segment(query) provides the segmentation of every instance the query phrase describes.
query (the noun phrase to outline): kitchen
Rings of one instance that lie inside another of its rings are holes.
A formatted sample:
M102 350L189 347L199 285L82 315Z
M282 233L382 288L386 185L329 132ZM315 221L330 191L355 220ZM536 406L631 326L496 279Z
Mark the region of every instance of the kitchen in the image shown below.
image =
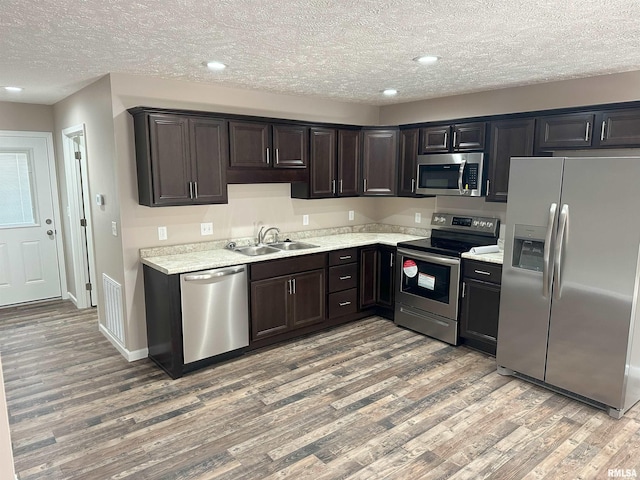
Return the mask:
M157 228L166 225L171 245L202 241L199 223L212 222L214 227L214 238L250 237L255 234L253 222L279 226L285 232L303 230L302 215L309 215L310 229L318 229L375 223L424 228L434 211L447 211L505 219L504 204L486 203L482 199L442 198L409 199L405 198L362 198L307 200L291 200L288 185L232 185L229 190L229 205L153 208L138 206L133 131L127 109L141 105L255 115L298 120L363 125L391 125L619 102L636 101L640 98L638 72L630 72L596 77L562 81L461 95L445 99L436 99L378 107L272 93L249 92L241 89L118 73L109 74L52 106L11 103L2 105L1 127L8 130L35 130L56 132L70 125L86 124L91 190L104 195L105 205L93 208L94 233L97 271L108 275L124 286L124 352L132 359L145 356L146 341L143 285L138 249L163 245L158 239ZM111 235L114 220L118 227L118 236ZM347 213L352 209L356 219L351 224ZM416 224L415 213L421 213L422 223ZM62 211L66 208L66 199L62 195ZM99 317L104 319L104 310L99 306ZM56 156L62 158L63 152L58 148Z

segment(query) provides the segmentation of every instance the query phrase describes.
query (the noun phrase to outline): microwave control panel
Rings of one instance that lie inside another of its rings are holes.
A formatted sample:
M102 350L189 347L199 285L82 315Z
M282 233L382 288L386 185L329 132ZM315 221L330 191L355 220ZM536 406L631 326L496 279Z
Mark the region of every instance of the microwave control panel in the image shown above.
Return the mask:
M465 189L474 190L478 189L478 176L479 164L467 164L465 170L465 177L463 181L463 188Z

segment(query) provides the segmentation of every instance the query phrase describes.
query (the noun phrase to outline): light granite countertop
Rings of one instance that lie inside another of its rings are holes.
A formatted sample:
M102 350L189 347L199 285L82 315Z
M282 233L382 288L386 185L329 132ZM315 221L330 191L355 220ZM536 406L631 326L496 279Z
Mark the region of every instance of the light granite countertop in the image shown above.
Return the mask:
M466 252L461 255L463 259L471 259L485 262L498 264L503 265L503 260L504 250L501 249L499 252L491 253L477 254Z
M287 251L257 256L249 256L223 248L213 248L205 250L152 256L141 255L141 262L165 274L176 274L229 266L245 264L277 259L330 251L339 249L378 244L395 246L400 242L423 238L424 236L399 233L345 233L333 235L304 238L303 242L318 245L314 248L294 251Z

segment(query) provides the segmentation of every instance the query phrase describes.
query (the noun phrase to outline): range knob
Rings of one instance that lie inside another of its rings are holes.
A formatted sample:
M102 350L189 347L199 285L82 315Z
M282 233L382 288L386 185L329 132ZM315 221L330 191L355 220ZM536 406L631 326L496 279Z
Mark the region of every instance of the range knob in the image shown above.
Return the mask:
M481 221L480 224L481 227L485 227L487 224L487 222L485 221Z
M487 227L489 228L493 228L494 225L493 222L487 222Z

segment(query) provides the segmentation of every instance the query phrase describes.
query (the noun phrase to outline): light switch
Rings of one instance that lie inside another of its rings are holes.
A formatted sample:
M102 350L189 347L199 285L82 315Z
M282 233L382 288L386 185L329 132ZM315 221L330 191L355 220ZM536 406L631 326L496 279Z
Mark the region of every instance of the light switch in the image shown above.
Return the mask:
M309 215L305 215L307 214L303 215L303 224L304 226L309 225Z
M416 212L415 215L415 223L421 223L421 214L420 212Z
M161 240L167 240L167 227L165 226L161 226L159 227L158 228L158 239Z
M351 221L355 220L354 219L354 211L352 210L351 209L348 213L348 219Z
M96 194L96 205L101 206L103 206L105 202L103 194Z
M112 235L116 237L118 236L117 226L117 222L116 221L112 221L111 224Z

